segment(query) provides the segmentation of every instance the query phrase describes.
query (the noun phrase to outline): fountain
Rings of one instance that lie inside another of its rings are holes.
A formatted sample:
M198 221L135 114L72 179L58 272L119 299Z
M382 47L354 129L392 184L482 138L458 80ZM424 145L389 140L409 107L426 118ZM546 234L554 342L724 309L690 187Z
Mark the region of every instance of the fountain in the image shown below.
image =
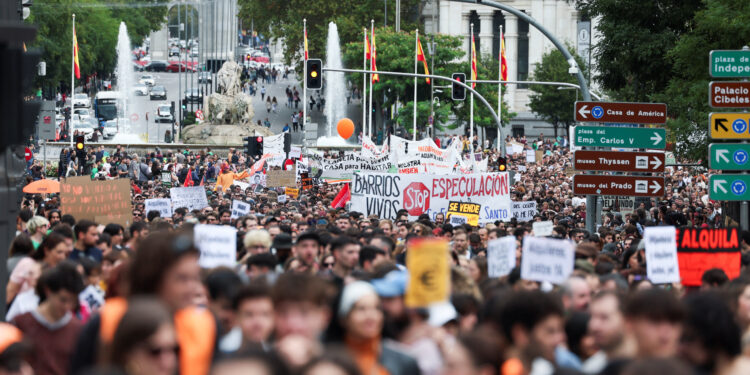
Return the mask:
M328 130L327 136L318 138L317 146L330 146L345 145L347 142L338 135L332 136L332 129L336 123L346 115L346 87L344 73L340 72L329 72L325 74L326 79L325 96L325 112ZM326 67L329 68L339 69L343 68L341 53L339 36L337 26L334 22L330 22L328 31L326 59Z
M134 97L134 87L136 78L133 66L133 57L131 45L127 30L126 24L121 22L119 28L118 39L116 48L117 56L116 76L118 90L123 99L118 116L118 133L113 140L114 143L143 143L147 130L148 122L141 104ZM135 118L137 121L130 121Z

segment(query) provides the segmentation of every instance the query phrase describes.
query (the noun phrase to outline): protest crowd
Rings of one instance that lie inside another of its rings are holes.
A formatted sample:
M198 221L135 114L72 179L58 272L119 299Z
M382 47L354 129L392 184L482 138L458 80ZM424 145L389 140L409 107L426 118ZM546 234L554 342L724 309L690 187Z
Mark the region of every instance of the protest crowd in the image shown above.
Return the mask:
M361 150L343 156L335 152L298 154L291 182L278 183L282 164L266 157L253 163L238 149L221 156L209 149L154 150L140 156L122 149L91 148L82 158L64 150L55 171L43 171L38 162L30 161L28 182L60 178L60 194L25 194L17 223L17 235L9 246L5 323L0 323L0 374L347 374L489 374L750 374L750 233L737 230L718 202L708 200L706 170L667 166L665 196L605 205L596 233L585 230L586 198L572 194L572 154L567 138L506 139L508 172L498 172L500 155L495 146L459 137L414 144L391 137L390 149L378 147L365 137ZM401 153L403 164L354 176L325 179L326 172L354 160L374 168L390 152ZM426 176L422 159L403 159L417 150L439 156L455 151L464 166ZM718 265L700 268L709 253L709 248L725 248ZM654 247L665 238L693 252L665 251L670 246ZM418 200L415 186L432 191Z

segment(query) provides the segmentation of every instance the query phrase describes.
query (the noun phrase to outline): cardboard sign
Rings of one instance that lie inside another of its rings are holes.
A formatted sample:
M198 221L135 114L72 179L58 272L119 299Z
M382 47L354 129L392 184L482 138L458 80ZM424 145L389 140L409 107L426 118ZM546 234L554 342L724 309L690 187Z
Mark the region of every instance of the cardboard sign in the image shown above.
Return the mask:
M213 268L221 266L235 267L236 261L236 250L237 230L230 226L199 224L194 227L194 241L196 246L200 251L199 265L203 268Z
M488 271L489 277L502 277L508 275L516 265L516 236L506 236L488 242L487 255Z
M436 302L440 302L448 300L450 292L450 279L449 246L445 240L439 239L418 239L410 243L410 248L407 254L406 264L409 271L410 280L407 286L405 297L405 304L409 307L424 307Z
M73 215L76 220L86 219L95 221L99 224L115 223L128 227L132 222L132 208L130 194L131 187L129 179L102 180L91 180L90 176L81 176L79 177L69 177L60 183L60 200L63 213Z
M176 187L170 189L170 194L173 206L173 209L184 207L191 211L195 209L200 210L209 205L208 204L206 196L206 192L204 186L195 186L193 187Z
M231 215L231 219L236 219L240 217L248 215L250 212L250 208L251 208L249 203L238 200L232 200Z
M89 286L79 293L79 300L85 301L92 310L92 311L96 311L100 308L105 304L105 294L102 290L97 287L93 285L89 285Z
M513 201L512 204L512 217L520 222L524 222L532 220L537 213L537 201L525 201L517 202Z
M553 221L542 221L540 222L532 222L532 226L535 237L544 237L552 235L553 231Z
M644 231L645 250L647 270L647 276L652 283L656 284L680 282L680 275L677 255L676 234L675 227L669 226L667 227L646 227Z
M542 162L543 158L543 153L545 153L541 150L536 150L535 153L535 157L536 161L541 162Z
M280 170L271 170L267 171L266 178L266 187L277 187L296 186L296 173L294 169L288 171Z
M510 176L506 171L495 173L454 174L438 175L420 174L356 173L351 185L351 211L362 212L365 216L376 215L381 218L394 220L398 211L403 208L408 212L409 220L416 220L419 215L426 214L433 220L438 213L447 214L450 202L458 201L475 203L480 205L478 224L485 224L500 220L507 220L511 215L510 186Z
M730 280L740 276L741 256L738 228L711 229L707 228L688 228L686 229L677 229L676 238L678 256L679 272L682 284L688 286L700 286L703 273L707 270L713 268L720 268L726 273Z
M535 163L536 161L536 155L535 150L531 149L527 150L526 151L526 162L529 163Z
M561 284L568 278L573 271L574 265L574 244L572 241L538 237L527 237L524 238L523 245L521 267L521 278L527 280L542 282L546 281L555 284Z
M445 218L450 220L448 221L455 226L462 225L463 223L467 223L473 226L477 226L478 224L479 216L481 205L476 203L458 202L450 202L448 206L448 210ZM454 223L453 217L458 218L463 218Z
M285 190L285 195L286 195L294 199L296 199L299 195L299 189L295 188L286 187Z
M160 217L172 217L172 201L168 198L160 198L156 199L145 199L145 210L144 214L147 215L151 211L157 211L160 213Z

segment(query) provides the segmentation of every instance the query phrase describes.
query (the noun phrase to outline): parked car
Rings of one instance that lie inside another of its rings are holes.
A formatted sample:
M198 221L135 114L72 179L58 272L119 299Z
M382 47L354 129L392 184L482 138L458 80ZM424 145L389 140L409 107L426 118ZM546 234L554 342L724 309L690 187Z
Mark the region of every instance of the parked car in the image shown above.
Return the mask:
M150 96L150 100L156 100L160 99L165 100L167 99L167 92L164 86L155 86L151 89Z
M167 66L166 71L171 72L181 72L179 71L186 72L184 71L194 72L196 68L189 66L185 63L179 62L172 62Z
M180 54L180 48L178 47L171 47L169 51L169 57L175 56L179 56Z
M145 85L148 86L154 86L155 84L155 79L153 75L147 74L146 75L142 75L139 80L139 84Z
M84 140L91 140L94 130L98 127L98 125L95 119L91 118L84 119L76 118L73 122L73 127L74 131L77 131L84 134Z
M198 83L212 83L212 76L210 72L206 71L201 71L198 75Z
M118 130L118 122L122 123L125 119L121 118L119 119L109 120L105 122L105 124L103 130L103 137L104 139L108 139L113 137L117 134Z
M77 108L74 110L74 114L78 116L80 119L84 120L93 116L93 114L91 110L87 108Z
M158 104L157 111L157 115L155 121L158 123L172 123L173 119L173 116L171 112L171 105L166 103Z
M83 94L81 93L79 94L75 94L73 100L73 108L82 107L88 108L91 107L91 103L90 99L87 94Z
M168 62L164 61L154 60L149 63L145 66L145 70L147 71L154 72L165 72L168 65L169 65Z
M134 86L134 93L139 96L145 96L149 95L149 87L145 84L140 84L140 83Z

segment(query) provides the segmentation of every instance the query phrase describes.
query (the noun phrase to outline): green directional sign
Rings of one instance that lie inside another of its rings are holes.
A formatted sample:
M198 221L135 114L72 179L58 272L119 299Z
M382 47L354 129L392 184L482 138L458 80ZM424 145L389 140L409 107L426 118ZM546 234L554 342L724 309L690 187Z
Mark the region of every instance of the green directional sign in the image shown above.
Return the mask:
M665 149L666 145L666 134L665 129L659 128L634 128L614 127L592 126L576 126L574 132L574 144L579 147L606 147L629 148L660 149Z
M735 78L746 77L750 77L750 50L712 50L710 54L709 70L712 77L730 77Z
M722 170L750 170L750 144L721 143L717 144L709 144L709 166L711 169Z
M726 201L743 201L750 200L750 175L738 174L722 174L718 175L710 175L709 180L709 198L713 200Z

